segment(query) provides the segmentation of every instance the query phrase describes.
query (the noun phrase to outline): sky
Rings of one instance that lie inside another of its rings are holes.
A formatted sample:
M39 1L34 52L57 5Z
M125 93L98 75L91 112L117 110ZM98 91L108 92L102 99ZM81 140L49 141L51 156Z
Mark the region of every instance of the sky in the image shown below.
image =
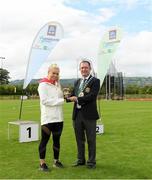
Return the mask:
M123 29L123 37L121 42L117 51L112 59L118 72L123 72L124 76L152 76L152 0L4 0L0 0L0 57L5 57L5 60L0 59L1 67L7 69L10 73L11 80L20 79L24 79L30 50L34 37L43 25L50 21L57 21L61 23L64 29L64 39L61 40L51 53L48 58L34 77L35 78L40 78L47 75L47 68L50 64L55 63L59 64L61 78L75 78L77 74L77 62L82 58L87 58L91 60L96 72L98 55L99 44L106 30L112 27L118 26Z

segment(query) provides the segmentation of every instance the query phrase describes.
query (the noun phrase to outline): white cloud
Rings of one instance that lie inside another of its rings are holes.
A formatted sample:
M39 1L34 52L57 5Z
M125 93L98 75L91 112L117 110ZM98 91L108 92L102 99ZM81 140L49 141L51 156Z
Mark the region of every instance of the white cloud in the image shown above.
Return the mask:
M144 31L134 35L124 34L124 37L113 59L115 60L116 68L127 76L152 76L152 32ZM59 62L63 68L61 72L61 77L76 77L76 61L78 57L87 57L93 60L93 64L95 68L96 71L97 67L97 63L96 65L99 42L103 34L103 32L99 31L99 29L94 30L94 31L88 33L80 36L80 37L68 39L58 45L60 46L60 52L56 51L55 51L50 58L50 62L52 57L52 59L54 59L58 57ZM61 61L66 61L66 63L62 65ZM66 72L69 71L69 73ZM73 44L72 46L70 45Z
M103 8L99 9L99 10L101 14L101 17L103 22L108 20L115 15L114 11L112 9L108 8Z
M14 1L6 0L0 0L1 9L0 14L0 23L1 21L0 30L0 56L5 56L4 68L7 68L10 72L11 79L17 79L24 78L28 56L33 39L39 29L47 22L53 20L59 21L63 25L65 32L65 39L60 42L36 76L37 77L41 77L45 75L47 66L53 62L57 62L61 68L61 78L65 77L68 78L76 76L76 60L80 57L87 57L93 59L94 66L96 67L97 54L99 42L106 28L102 23L108 20L116 14L112 9L104 8L100 9L100 14L96 15L80 10L65 6L63 2L70 0L61 0L57 1L53 0L21 0L12 0ZM152 75L152 70L150 71L152 46L151 33L149 32L142 32L134 36L128 35L123 41L117 54L116 53L117 59L121 61L116 63L119 70L124 72L128 75Z
M128 9L134 8L137 4L139 0L127 0L126 2L125 0L126 6Z
M123 41L118 52L116 56L117 62L117 66L119 70L123 72L128 76L152 76L152 32L148 32L144 31L135 35L135 34L132 36L126 36Z
M101 26L97 16L93 15L81 10L77 10L66 6L60 1L48 0L44 1L29 0L23 1L17 0L11 1L8 7L8 0L1 2L3 8L0 14L0 20L2 24L0 31L0 39L1 55L6 57L4 64L4 68L9 68L7 69L11 72L10 76L14 79L15 78L23 78L25 73L25 68L28 57L29 50L35 35L41 26L47 22L51 20L56 20L62 23L65 30L65 38L63 45L59 43L58 49L56 48L52 54L52 58L55 60L63 59L61 60L71 59L73 60L78 57L85 54L86 57L88 51L89 52L94 51L87 48L88 43L93 45L94 33L99 33ZM17 5L17 8L14 7ZM90 53L88 53L89 57Z
M146 7L149 9L151 9L152 8L152 4L151 0L89 0L89 3L93 5L97 5L97 4L101 5L102 4L107 5L107 4L112 6L116 8L117 9L115 10L124 8L130 10L135 8L139 5L143 5L141 6Z

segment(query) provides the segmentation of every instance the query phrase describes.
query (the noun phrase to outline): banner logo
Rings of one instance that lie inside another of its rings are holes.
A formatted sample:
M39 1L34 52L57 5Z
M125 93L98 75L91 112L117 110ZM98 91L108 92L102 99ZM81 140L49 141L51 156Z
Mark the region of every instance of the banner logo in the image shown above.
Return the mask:
M56 34L56 26L54 25L49 25L48 28L47 35L50 36L55 36Z
M116 30L113 30L109 31L109 40L113 40L116 39Z

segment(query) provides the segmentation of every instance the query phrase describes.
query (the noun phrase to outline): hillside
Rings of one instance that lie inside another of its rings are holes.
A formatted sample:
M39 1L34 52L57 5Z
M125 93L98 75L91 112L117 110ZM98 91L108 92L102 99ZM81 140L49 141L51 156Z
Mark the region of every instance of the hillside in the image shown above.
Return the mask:
M123 78L124 82L124 86L126 87L126 86L135 84L139 86L141 86L152 85L152 77L125 77ZM61 85L65 87L66 86L73 86L74 82L77 79L61 79ZM23 80L13 80L15 81L11 81L10 84L16 85L23 84ZM39 79L34 79L30 82L33 83L38 83Z

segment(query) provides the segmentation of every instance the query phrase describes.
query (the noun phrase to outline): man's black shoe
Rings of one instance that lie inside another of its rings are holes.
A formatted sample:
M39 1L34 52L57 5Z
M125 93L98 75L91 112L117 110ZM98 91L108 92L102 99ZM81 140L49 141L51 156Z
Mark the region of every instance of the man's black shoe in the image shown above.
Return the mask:
M80 162L78 161L72 165L74 167L81 166L85 165L85 160L84 162Z
M41 164L39 169L42 171L46 171L45 172L49 171L49 170L48 166L44 163L42 165Z
M94 164L87 164L87 168L90 169L95 169L96 167L96 165Z

